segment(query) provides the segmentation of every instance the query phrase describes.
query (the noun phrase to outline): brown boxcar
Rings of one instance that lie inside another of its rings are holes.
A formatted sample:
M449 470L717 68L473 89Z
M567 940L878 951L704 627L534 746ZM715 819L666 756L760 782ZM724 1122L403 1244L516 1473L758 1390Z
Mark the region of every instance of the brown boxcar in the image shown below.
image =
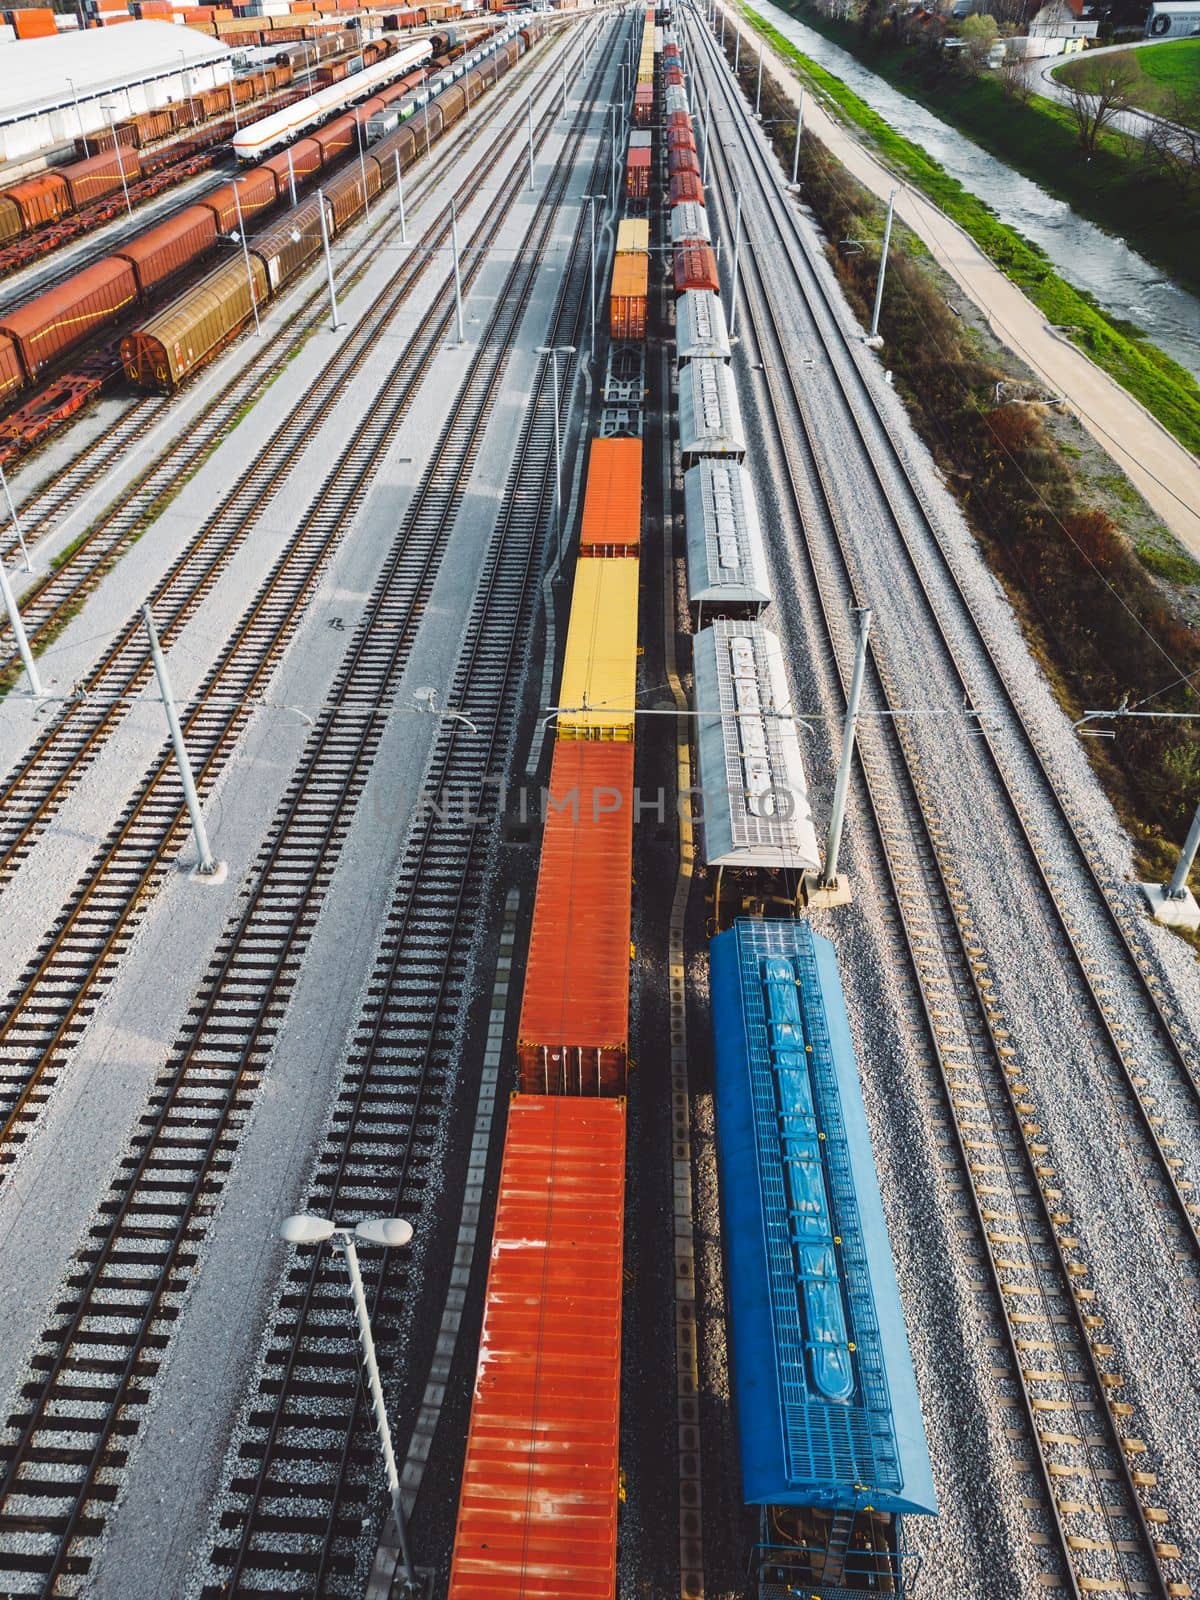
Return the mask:
M4 192L0 197L0 245L8 244L20 236L23 230L23 224L20 207Z
M58 219L72 209L71 194L65 181L59 174L47 172L14 185L5 190L5 195L20 211L24 229L28 231Z
M666 122L668 138L672 130L681 129L689 132L693 132L693 122L689 113L681 111L676 111L668 114Z
M137 150L122 145L118 151L110 151L61 168L61 173L68 186L73 206L79 210L122 189L122 165L126 184L140 177L141 165Z
M322 251L319 202L315 195L294 209L280 222L254 240L250 248L263 263L272 295L276 294L287 281ZM333 226L328 205L326 211L327 222L332 234Z
M147 111L138 114L132 119L139 147L169 137L175 130L174 119L168 109L164 108L159 110Z
M632 863L633 743L559 739L554 751L518 1034L518 1068L524 1092L608 1096L624 1093L628 1028ZM602 565L598 560L580 562L580 571Z
M238 229L237 214L239 205L242 219L248 232L253 226L274 203L277 197L276 176L274 172L260 167L251 169L248 174L236 181L237 200L235 204L235 183L226 184L198 202L213 212L220 232L228 234Z
M692 148L672 148L668 150L667 157L668 175L673 177L683 172L692 172L699 178L700 169L696 151Z
M121 258L110 256L73 275L67 282L4 314L0 329L16 342L29 380L36 380L58 357L86 340L95 330L114 320L123 309L137 302L137 285L131 265Z
M610 332L613 339L640 340L645 338L648 285L648 256L644 254L621 254L616 256L613 266L610 302Z
M691 129L676 129L668 129L667 136L668 151L681 150L696 153L697 147L695 138Z
M244 260L239 253L121 341L121 359L129 378L142 387L170 392L235 336L253 315L253 303ZM268 300L267 268L253 252L250 257L256 302L262 307Z
M646 198L649 193L649 184L651 160L651 150L643 148L637 148L629 150L626 174L626 194L632 198Z
M213 210L201 205L193 205L122 245L114 254L130 262L133 268L140 292L144 296L190 265L199 261L217 247L217 225Z
M298 189L322 169L321 149L315 140L306 138L298 141L290 147L292 167ZM279 198L290 200L290 189L288 151L259 163L262 168L274 174Z
M26 380L16 345L12 339L0 333L0 406L7 406L12 398L23 388Z
M352 222L364 213L363 175L357 159L324 186L323 191L333 211L336 232L340 234ZM373 158L368 157L363 164L366 172L366 196L368 200L378 194L381 186L378 166Z
M719 293L720 287L715 256L711 247L701 242L687 241L674 246L674 284L677 294L689 290L708 290Z
M357 148L357 135L355 121L352 115L342 115L327 125L313 132L311 136L321 149L323 165L327 166L340 159L352 149Z
M685 171L671 176L669 184L669 202L672 206L690 201L700 205L704 205L704 190L699 176L691 171Z

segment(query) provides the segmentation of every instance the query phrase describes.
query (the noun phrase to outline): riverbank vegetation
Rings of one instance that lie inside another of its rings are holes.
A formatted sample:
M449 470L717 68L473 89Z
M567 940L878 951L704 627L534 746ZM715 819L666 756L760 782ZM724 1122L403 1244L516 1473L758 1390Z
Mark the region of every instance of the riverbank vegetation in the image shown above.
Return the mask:
M1089 485L1078 468L1076 449L1059 448L1052 412L1009 355L953 310L946 296L952 285L902 226L894 232L880 327L896 387L1006 591L1061 704L1074 717L1086 709L1149 702L1156 710L1200 709L1186 681L1200 670L1200 628L1190 624L1153 575L1165 558L1161 546L1137 545L1116 522L1119 500ZM1137 845L1140 871L1152 875L1167 870L1200 792L1200 723L1131 720L1118 724L1113 742L1089 741L1089 754ZM856 241L862 249L827 251L842 288L864 326L869 319L880 254L884 207L839 165L820 142L806 132L801 142L799 172L803 196L828 240ZM764 84L763 116L789 174L794 146L788 103L773 83ZM1200 570L1174 546L1172 577L1197 585ZM754 97L752 62L742 69L743 88Z
M909 41L878 7L869 7L859 23L832 18L806 0L778 0L782 8L856 57L863 64L1093 222L1121 238L1184 285L1200 293L1200 164L1175 160L1172 151L1104 128L1091 150L1085 149L1071 108L1030 92L1027 79L1010 71L973 73L930 41Z
M1126 94L1128 105L1200 129L1200 38L1159 42L1151 48L1140 48L1098 58L1092 64L1127 75ZM1053 74L1065 83L1078 82L1089 64L1087 54L1069 60Z
M1130 325L1109 316L1086 294L1059 277L1040 250L999 219L982 200L969 192L918 146L897 133L841 80L807 57L756 13L745 11L746 19L832 108L869 137L869 142L898 174L933 199L1026 294L1046 316L1143 405L1190 450L1200 454L1200 383Z

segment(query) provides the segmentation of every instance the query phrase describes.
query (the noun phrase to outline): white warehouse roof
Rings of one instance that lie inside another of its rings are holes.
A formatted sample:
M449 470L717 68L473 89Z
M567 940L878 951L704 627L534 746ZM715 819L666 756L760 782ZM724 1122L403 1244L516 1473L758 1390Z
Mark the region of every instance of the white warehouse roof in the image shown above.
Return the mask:
M688 590L690 603L711 612L734 606L742 611L759 610L771 601L760 520L752 483L744 465L707 459L684 474Z
M147 19L118 26L65 32L57 36L20 41L0 51L0 126L74 105L70 79L80 103L171 75L231 59L229 47L191 27ZM122 103L118 116L128 114Z
M819 869L820 860L780 644L776 636L758 622L721 621L697 634L694 643L695 695L698 723L699 777L703 810L704 859L707 865L728 868L767 868L799 871Z

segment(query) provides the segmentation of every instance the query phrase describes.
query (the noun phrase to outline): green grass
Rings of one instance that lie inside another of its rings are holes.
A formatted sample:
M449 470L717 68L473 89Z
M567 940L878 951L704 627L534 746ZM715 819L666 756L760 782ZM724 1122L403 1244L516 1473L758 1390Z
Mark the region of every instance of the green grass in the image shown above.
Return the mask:
M1166 548L1144 542L1137 545L1136 553L1143 566L1157 576L1177 585L1194 586L1200 583L1200 566L1179 548Z
M1200 116L1200 38L1164 42L1101 58L1105 69L1118 65L1136 75L1128 91L1132 103L1143 110L1170 117L1188 116L1193 122ZM1054 77L1074 83L1090 64L1084 55L1055 70Z
M865 39L858 28L810 10L803 0L779 0L797 19L848 51L872 71L970 137L976 143L1108 231L1119 236L1186 287L1200 293L1200 208L1194 196L1182 196L1174 180L1144 164L1134 142L1116 133L1104 132L1090 161L1080 149L1076 128L1066 107L1037 95L1025 106L1008 97L994 75L973 79L941 57L886 37Z
M1200 453L1200 387L1191 374L1138 334L1137 330L1106 315L1089 297L1058 276L1040 250L995 216L989 207L954 179L922 149L899 134L841 80L809 58L754 13L746 13L749 21L845 119L864 132L889 165L929 197L968 233L992 261L1037 304L1051 324L1064 330L1076 344L1159 419L1189 450Z

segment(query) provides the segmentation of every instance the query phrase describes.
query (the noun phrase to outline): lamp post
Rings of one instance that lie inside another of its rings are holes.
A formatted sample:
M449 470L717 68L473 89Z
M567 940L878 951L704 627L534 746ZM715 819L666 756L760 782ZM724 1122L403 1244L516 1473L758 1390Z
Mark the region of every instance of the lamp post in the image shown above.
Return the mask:
M408 1595L419 1595L422 1590L412 1561L399 1476L355 1241L396 1249L407 1245L413 1237L412 1224L401 1218L367 1219L352 1228L335 1224L331 1219L303 1214L288 1216L280 1226L280 1236L291 1245L321 1244L327 1242L340 1251L346 1264L367 1385L383 1457L390 1498L398 1534L403 1581Z
M361 117L361 108L356 106L354 114L357 136L364 204L364 221L369 223L370 217L370 211L368 193L367 175L365 163L364 138Z
M0 485L14 529L19 547L23 557L26 572L32 572L33 568L23 531L2 464L0 464Z
M186 805L193 828L199 859L196 876L219 883L224 880L225 873L223 865L215 860L210 847L202 811L165 661L162 652L150 605L146 603L142 608L148 635L153 666L157 678L169 732L179 770Z
M457 341L460 346L465 342L458 233L456 199L452 195L450 204L451 214L451 230L457 337Z
M232 186L237 224L237 229L232 238L241 243L255 326L257 335L261 338L262 330L258 309L257 294L252 270L236 181Z
M4 563L0 559L0 593L18 648L19 653L28 678L31 692L36 697L41 697L43 690L28 638L15 596L10 585Z
M70 86L76 111L81 140L83 144L85 157L90 156L90 150L83 124L78 95L74 80L68 75L65 80Z
M554 433L555 437L555 497L556 519L556 551L559 561L562 555L562 496L561 473L561 441L559 411L558 354L573 355L577 347L565 346L537 347L536 354L552 356Z
M333 267L329 241L328 224L325 207L326 204L322 189L318 188L316 192L323 249L331 308L331 331L336 332L340 326L339 321Z
M731 283L731 294L729 322L729 333L731 340L735 330L737 306L737 281L741 226L741 192L736 197L735 225Z
M897 189L893 188L890 194L883 241L869 340L871 343L879 339L878 326L881 309L886 268L892 228Z
M590 193L585 197L589 203L590 243L590 358L594 363L596 352L596 227L595 223L597 202L607 202L607 195Z
M127 213L132 217L132 207L126 178L124 157L118 144L113 117L113 107L111 102L103 102L102 107L106 114L113 145L114 154L117 162Z
M231 62L230 73L228 84L231 108L235 129L236 132L239 128L239 123L236 96L234 86L234 75ZM289 148L289 162L290 160L290 146ZM293 204L295 203L293 196Z

